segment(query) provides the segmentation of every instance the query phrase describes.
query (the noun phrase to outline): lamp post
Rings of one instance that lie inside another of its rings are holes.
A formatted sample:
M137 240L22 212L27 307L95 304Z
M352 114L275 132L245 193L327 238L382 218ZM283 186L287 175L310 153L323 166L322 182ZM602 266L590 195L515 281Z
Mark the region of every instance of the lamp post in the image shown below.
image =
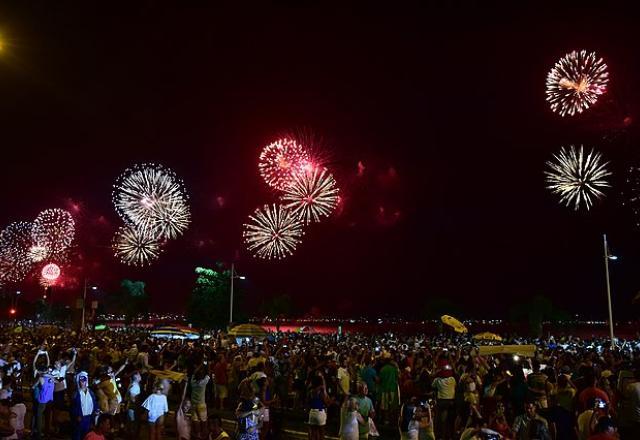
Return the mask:
M237 278L241 280L247 279L245 278L247 277L237 275L235 271L235 263L231 263L230 287L230 304L229 319L229 323L230 325L233 321L233 315L234 293L234 279Z
M606 234L603 234L604 256L606 282L607 292L608 310L609 328L611 343L612 348L615 344L614 329L612 307L611 290L610 281L609 264L609 260L617 260L617 256L611 255L608 247L607 238Z
M80 330L82 334L83 331L84 333L85 327L85 315L86 297L87 293L88 281L86 277L84 280L83 296L82 301L81 328ZM97 286L91 286L92 291L93 290L97 290Z

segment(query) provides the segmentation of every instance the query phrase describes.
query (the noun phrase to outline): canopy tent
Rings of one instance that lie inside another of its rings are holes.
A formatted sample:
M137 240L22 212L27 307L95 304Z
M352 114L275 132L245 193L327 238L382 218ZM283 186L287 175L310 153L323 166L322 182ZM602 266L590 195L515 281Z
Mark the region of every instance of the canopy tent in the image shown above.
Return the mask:
M494 333L488 332L483 332L477 334L473 336L473 339L477 340L498 341L502 341L502 337Z
M266 337L268 332L261 327L257 325L253 324L241 324L229 330L229 335L237 337Z
M535 355L536 347L535 345L496 345L494 346L480 346L478 349L479 355L484 356L488 355L503 354L512 354L527 357L532 357Z
M453 328L454 331L458 333L466 333L469 331L466 327L462 322L455 318L449 315L442 315L441 320L444 324L448 325Z
M187 327L177 326L161 326L163 327L158 327L151 331L150 335L157 338L176 339L198 339L200 336L198 332L192 329Z

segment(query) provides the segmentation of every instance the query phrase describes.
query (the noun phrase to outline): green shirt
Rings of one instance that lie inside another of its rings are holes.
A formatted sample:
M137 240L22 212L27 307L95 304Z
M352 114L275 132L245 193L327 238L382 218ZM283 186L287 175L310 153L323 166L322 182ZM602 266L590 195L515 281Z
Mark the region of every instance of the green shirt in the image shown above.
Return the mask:
M361 436L365 434L368 434L369 430L369 426L368 421L369 415L373 408L372 402L367 396L361 397L356 395L355 398L359 404L358 411L362 416L365 422L364 424L358 424L359 430L359 435Z
M398 369L392 364L388 364L383 366L379 373L380 381L380 391L383 393L389 393L391 392L396 393L398 390Z

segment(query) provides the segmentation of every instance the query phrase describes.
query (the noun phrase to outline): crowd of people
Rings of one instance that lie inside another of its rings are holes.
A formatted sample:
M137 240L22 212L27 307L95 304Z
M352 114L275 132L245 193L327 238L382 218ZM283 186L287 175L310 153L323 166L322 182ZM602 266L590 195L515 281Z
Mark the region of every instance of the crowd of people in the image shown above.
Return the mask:
M387 334L375 336L274 333L262 338L229 338L222 332L194 341L153 339L147 331L133 330L78 334L63 329L47 334L27 328L19 333L4 330L0 342L0 439L66 438L94 440L108 438L150 438L263 440L284 438L284 427L307 431L309 440L319 440L330 434L346 440L380 438L465 440L478 439L576 439L581 440L640 439L640 343L622 342L615 347L598 340L510 339L511 344L533 343L537 347L532 358L507 353L481 356L475 343L465 335L403 336ZM223 419L234 419L234 428L223 429Z

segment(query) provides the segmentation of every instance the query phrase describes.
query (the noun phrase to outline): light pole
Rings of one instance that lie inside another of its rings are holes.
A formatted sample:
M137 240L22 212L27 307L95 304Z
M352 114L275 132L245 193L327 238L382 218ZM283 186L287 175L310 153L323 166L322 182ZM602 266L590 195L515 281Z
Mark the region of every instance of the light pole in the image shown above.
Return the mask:
M230 325L233 321L233 314L234 292L234 279L237 278L241 280L243 280L247 278L244 276L238 276L235 271L235 263L231 264L230 288L230 302L229 321Z
M81 333L84 332L85 328L85 313L86 299L88 283L88 281L85 277L84 282L83 294L82 303L81 326ZM92 291L93 290L97 290L97 286L91 286Z
M609 324L609 328L611 343L612 348L615 344L614 333L614 329L612 308L611 289L610 283L609 264L609 260L617 260L617 256L611 255L608 246L606 234L603 234L604 255L605 267L606 282L607 292L608 308Z

